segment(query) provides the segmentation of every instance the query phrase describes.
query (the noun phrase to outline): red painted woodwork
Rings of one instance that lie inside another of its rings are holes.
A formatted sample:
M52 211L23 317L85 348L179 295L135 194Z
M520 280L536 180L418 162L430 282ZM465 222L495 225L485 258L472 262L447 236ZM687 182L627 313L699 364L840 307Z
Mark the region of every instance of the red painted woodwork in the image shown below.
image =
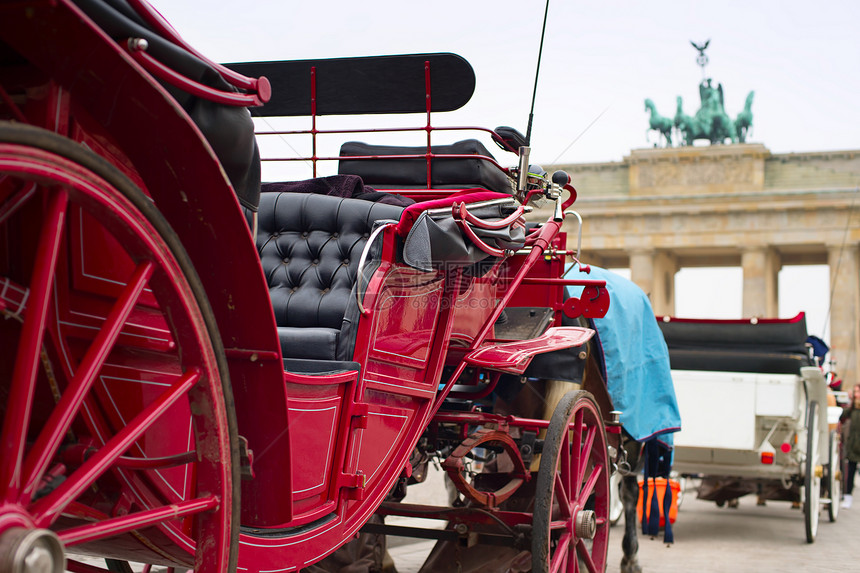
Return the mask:
M0 313L0 341L9 349L0 360L0 391L6 397L0 446L0 537L17 528L52 531L64 545L105 557L220 573L238 567L243 571L293 571L320 560L350 539L383 505L422 435L439 435L441 425L451 424L463 441L459 460L476 445L496 440L517 460L518 475L502 488L505 499L532 480L513 436L548 428L548 421L478 412L450 413L443 406L455 383L482 381L481 396L489 395L502 372L522 374L534 354L585 343L591 333L585 329L552 329L541 339L506 344L495 339L494 326L506 306L543 306L554 310L553 326L562 324L565 255L561 221L547 220L517 255L478 245L500 260L479 277L460 270L418 271L398 260L398 247L418 212L442 204L455 208L466 237L477 222L459 205L499 194L469 190L403 190L419 202L400 222L382 231L382 257L364 289L354 359L358 368L318 375L285 372L268 289L245 217L215 155L193 122L152 74L188 85L109 37L68 0L7 3L0 5L0 46L14 64L0 66L0 137L0 189ZM267 82L230 76L232 84L260 92L246 97L196 90L201 97L243 103L267 100ZM530 514L498 508L502 498L473 493L474 500L497 511L496 521L512 527L530 523ZM451 520L492 526L484 514L466 512ZM494 226L524 225L521 209ZM22 123L52 132L24 131L23 141L12 141ZM497 428L468 440L470 428L481 424ZM425 65L428 110L430 65ZM250 477L239 482L240 465ZM432 129L427 111L427 146Z

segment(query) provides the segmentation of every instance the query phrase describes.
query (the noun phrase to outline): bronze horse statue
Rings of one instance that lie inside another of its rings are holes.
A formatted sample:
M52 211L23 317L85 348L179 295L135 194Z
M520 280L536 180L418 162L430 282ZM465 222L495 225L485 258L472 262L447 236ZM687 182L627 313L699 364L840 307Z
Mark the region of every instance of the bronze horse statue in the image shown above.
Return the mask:
M692 145L696 139L707 139L713 144L720 144L729 138L732 143L737 143L737 138L734 123L712 94L704 102L702 107L693 117L683 113L683 104L681 96L677 96L677 107L674 122L682 134L685 145ZM719 93L723 93L720 88Z
M672 118L661 116L657 111L654 102L650 99L645 99L645 110L650 112L650 126L649 130L656 130L664 137L669 147L672 147L672 140L671 133L675 125Z
M754 91L750 91L746 98L744 109L740 112L735 120L735 129L737 138L740 143L745 143L747 135L752 126L752 114L751 107L754 96Z

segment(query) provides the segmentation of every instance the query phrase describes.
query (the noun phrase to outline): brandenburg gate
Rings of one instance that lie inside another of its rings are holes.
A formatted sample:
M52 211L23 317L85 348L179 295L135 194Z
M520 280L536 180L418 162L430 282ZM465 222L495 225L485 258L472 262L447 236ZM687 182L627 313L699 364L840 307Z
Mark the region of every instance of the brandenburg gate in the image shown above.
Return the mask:
M584 218L583 246L584 262L606 267L630 267L632 280L649 294L656 315L674 315L674 275L682 268L731 266L743 268L743 317L778 317L778 272L783 265L829 264L831 293L830 344L845 386L859 381L858 314L860 299L860 150L774 154L761 144L722 145L635 149L620 162L552 166L569 172L580 195L574 207ZM577 225L574 217L567 217L568 248L575 248Z

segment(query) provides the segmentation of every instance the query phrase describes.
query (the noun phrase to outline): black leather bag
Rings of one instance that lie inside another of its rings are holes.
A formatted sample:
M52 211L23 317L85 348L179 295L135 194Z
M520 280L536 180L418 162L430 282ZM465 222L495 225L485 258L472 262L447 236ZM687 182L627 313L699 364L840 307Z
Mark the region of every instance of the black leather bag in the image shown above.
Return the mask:
M454 219L450 208L423 211L415 221L404 242L403 255L405 263L419 270L430 271L435 269L471 266L493 256L477 245L464 231L461 225L468 224L477 238L491 248L501 250L516 250L523 247L525 240L525 228L520 219L500 229L487 229ZM505 199L471 206L468 211L479 219L492 223L508 218L517 209L513 200Z

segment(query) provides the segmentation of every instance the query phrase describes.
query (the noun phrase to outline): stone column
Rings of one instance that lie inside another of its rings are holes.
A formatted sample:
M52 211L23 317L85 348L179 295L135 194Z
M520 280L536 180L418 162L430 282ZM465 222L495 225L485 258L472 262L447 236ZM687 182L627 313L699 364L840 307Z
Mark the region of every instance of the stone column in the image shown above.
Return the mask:
M743 285L742 294L742 314L744 318L753 317L778 317L778 273L781 266L778 255L773 249L766 247L751 247L742 252Z
M643 249L630 252L630 260L631 280L649 296L655 315L674 315L674 277L677 270L677 263L674 256L666 252L660 252L649 249Z
M830 343L832 351L831 358L836 361L836 370L843 381L843 388L849 391L854 384L860 382L857 377L860 372L858 334L858 312L860 308L860 258L857 245L828 246L828 263L830 270L831 291L830 318Z
M630 264L631 280L645 292L650 297L654 289L654 267L653 262L654 250L648 249L640 249L629 253Z
M653 288L651 296L651 300L654 311L656 315L669 315L671 316L675 314L675 274L679 271L676 257L672 254L664 251L658 251L655 255L653 261Z

